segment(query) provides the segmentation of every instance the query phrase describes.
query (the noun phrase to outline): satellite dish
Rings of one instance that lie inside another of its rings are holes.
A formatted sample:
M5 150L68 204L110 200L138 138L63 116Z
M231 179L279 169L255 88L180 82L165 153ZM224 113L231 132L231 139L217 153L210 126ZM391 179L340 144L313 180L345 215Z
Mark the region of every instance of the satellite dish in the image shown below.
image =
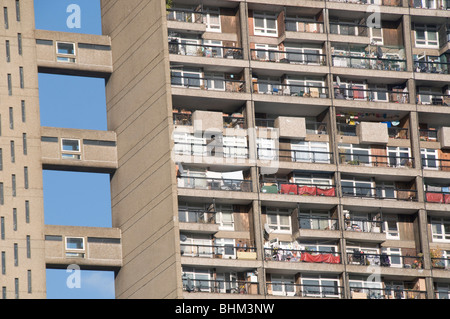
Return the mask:
M180 240L183 242L187 240L187 236L184 235L180 235Z
M383 54L382 48L381 47L377 47L377 56L378 58L382 58Z
M270 228L267 223L265 224L264 225L264 230L269 234L273 232L273 229L270 229Z
M338 75L336 78L337 85L340 86L341 82L340 78Z

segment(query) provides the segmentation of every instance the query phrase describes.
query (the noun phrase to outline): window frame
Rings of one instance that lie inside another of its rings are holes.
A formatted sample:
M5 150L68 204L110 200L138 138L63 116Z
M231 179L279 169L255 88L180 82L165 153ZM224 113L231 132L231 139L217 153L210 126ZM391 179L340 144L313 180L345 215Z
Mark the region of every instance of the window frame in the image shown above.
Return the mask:
M277 37L278 35L278 24L277 17L278 17L276 13L272 13L255 11L253 14L254 35L259 35L264 36ZM275 24L275 28L269 28L268 25L267 21L272 18L273 18ZM263 25L262 27L257 27L256 23L256 19L262 19Z

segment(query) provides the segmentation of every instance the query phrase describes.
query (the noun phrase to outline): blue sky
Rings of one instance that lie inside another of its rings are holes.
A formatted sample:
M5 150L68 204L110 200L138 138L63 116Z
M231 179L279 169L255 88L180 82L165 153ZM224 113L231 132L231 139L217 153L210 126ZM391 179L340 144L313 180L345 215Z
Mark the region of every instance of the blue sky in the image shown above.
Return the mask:
M44 191L44 201L45 223L53 225L63 225L105 227L111 227L109 175L103 174L45 171L43 175ZM39 85L41 121L42 126L88 129L106 130L106 106L104 88L105 84L103 79L98 79L68 76L39 74ZM100 0L34 0L36 29L93 34L102 34L101 27ZM66 282L71 273L61 270L47 270L47 299L109 299L114 298L114 276L112 272L89 271L81 271L81 288L68 288ZM71 3L79 6L81 10L81 23L80 28L68 28L67 20L71 13L66 10Z

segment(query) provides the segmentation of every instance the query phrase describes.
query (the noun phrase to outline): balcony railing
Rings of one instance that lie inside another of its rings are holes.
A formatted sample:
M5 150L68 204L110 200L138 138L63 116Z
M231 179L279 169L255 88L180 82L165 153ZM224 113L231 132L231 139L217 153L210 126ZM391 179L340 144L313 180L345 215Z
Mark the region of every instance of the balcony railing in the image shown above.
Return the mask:
M450 258L433 258L435 257L431 258L431 268L433 269L437 269L450 270Z
M264 252L266 261L298 262L316 263L337 264L341 264L341 254L337 252L323 251L316 251L296 250L292 249L272 248L265 248Z
M212 144L207 144L189 143L174 141L174 154L179 155L191 156L204 157L213 156L211 157L234 158L248 158L248 147L240 146L231 146Z
M292 96L306 97L317 98L329 98L328 88L324 86L314 86L295 84L283 84L263 82L254 81L253 84L253 92L261 94L283 95Z
M191 126L192 124L192 114L190 113L173 113L173 123L174 125Z
M427 299L427 295L426 291L415 290L411 289L406 289L401 287L383 288L370 288L354 287L350 287L351 295L353 299L358 299L362 298L367 299Z
M414 8L418 8L434 10L449 10L450 8L450 1L448 0L438 0L434 1L422 0L419 1L415 0L410 0L409 5L410 7Z
M312 163L316 163L327 164L332 163L333 153L331 152L312 151L300 150L284 149L266 148L258 147L257 149L258 159L268 161L296 162Z
M313 21L304 20L292 18L286 18L285 21L285 31L292 32L297 32L318 33L323 33L324 31L324 24L323 22Z
M340 55L332 55L333 66L338 67L356 68L363 69L379 70L392 71L406 71L406 60L402 59L391 59L387 58L367 57L356 56Z
M202 24L203 22L204 13L200 11L189 10L185 9L167 9L167 20L172 21L184 22L193 23L197 23Z
M422 168L431 170L450 171L450 160L446 159L434 159L422 158Z
M178 187L181 188L197 189L202 190L216 190L229 191L248 192L252 192L252 182L249 180L227 179L219 179L203 177L178 177Z
M300 229L321 230L339 230L338 218L317 217L301 216L298 217L299 227Z
M376 266L398 268L419 269L423 269L423 257L417 256L409 256L381 254L375 254L360 252L347 252L347 262L351 265Z
M327 124L328 123L320 122L315 122L307 121L305 122L306 128L306 132L307 134L316 135L328 135ZM260 128L274 128L275 126L275 119L266 119L256 118L255 121L255 127Z
M188 244L180 243L181 253L182 256L193 257L213 258L224 259L228 259L231 257L238 259L242 256L246 259L250 259L254 258L256 261L256 247L243 247L228 245L210 245Z
M409 139L409 129L407 128L393 127L388 127L388 136L389 138L398 139ZM337 125L337 130L339 135L348 136L357 136L356 127L356 125L338 122Z
M369 89L362 89L357 87L347 88L341 88L335 87L334 94L335 99L343 99L359 101L378 102L387 102L404 104L409 103L409 94L410 93L396 90Z
M191 279L183 279L183 290L188 292L197 293L209 293L232 294L259 294L259 284L255 282L237 280L237 281L214 280L200 279Z
M182 87L194 89L210 90L214 91L237 92L245 92L245 81L218 78L214 78L195 76L179 76L171 73L171 83L173 87Z
M374 220L363 219L353 218L347 218L344 220L345 226L345 230L348 231L360 232L369 233L384 233L384 221Z
M201 210L186 210L180 209L179 212L179 222L191 223L206 224L216 224L216 212L207 211Z
M356 165L376 167L393 167L397 168L401 167L408 168L414 168L414 158L412 157L405 156L367 155L362 155L346 153L339 153L340 159L340 164Z
M435 142L438 141L438 130L434 129L420 129L419 132L420 141L431 141Z
M291 51L282 51L262 49L251 49L251 56L252 60L257 61L271 62L284 63L299 64L316 65L326 65L326 54L312 53L301 52Z
M169 41L169 54L175 54L189 56L205 57L218 58L243 59L243 52L242 48L232 47L228 47L212 45L197 44L179 43L176 41Z
M373 1L365 0L327 0L325 1L334 2L346 3L361 4L371 4L387 6L392 6L401 7L402 5L402 0L377 0Z
M423 73L444 74L450 74L449 72L450 68L450 63L446 62L428 61L415 61L414 64L414 71L418 73Z
M339 299L343 298L344 294L344 290L342 286L338 286L336 281L336 285L324 285L302 284L298 284L283 282L274 282L270 283L266 283L266 288L269 294L275 296L291 296L311 298L335 298Z
M436 203L449 204L450 202L450 193L448 192L427 191L426 191L425 196L425 198L426 202L431 203Z
M343 196L348 197L373 198L371 199L391 199L407 201L417 201L417 190L400 189L396 188L369 187L353 186L355 187L347 186L342 186L342 192Z
M417 96L416 100L417 104L424 105L435 105L446 106L450 106L450 94L427 93L426 93L419 93L415 96Z
M335 197L336 195L335 185L330 185L308 184L309 185L292 183L282 182L261 182L261 193L282 194L294 195L313 196L318 196Z
M333 34L343 35L360 36L368 36L368 26L366 25L361 25L352 23L334 22L330 21L330 33Z

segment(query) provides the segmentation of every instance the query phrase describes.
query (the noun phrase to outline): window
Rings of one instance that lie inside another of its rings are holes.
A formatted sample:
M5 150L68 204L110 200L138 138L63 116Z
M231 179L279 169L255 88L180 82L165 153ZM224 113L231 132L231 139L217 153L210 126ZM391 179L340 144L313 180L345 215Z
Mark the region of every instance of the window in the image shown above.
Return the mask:
M13 95L12 94L12 76L11 74L7 74L8 91L9 96Z
M384 217L384 231L386 234L386 238L389 239L400 239L400 234L398 224L398 216L396 215L387 215L385 216Z
M200 88L201 84L202 84L201 73L200 69L192 69L186 68L184 69L172 69L171 72L171 84L174 86L179 86L191 88Z
M229 259L236 259L235 239L219 238L215 239L215 253L223 256L222 257L222 258Z
M317 211L311 210L302 210L299 214L299 225L300 229L313 229L317 230L336 229L337 225L335 221L330 220L330 211L324 212Z
M23 154L26 155L27 155L27 134L25 133L23 133Z
M207 57L223 57L223 54L222 41L212 40L205 40L203 41L204 49L204 55Z
M291 155L293 161L298 162L323 163L330 163L330 157L329 150L327 142L322 142L300 141L291 141L291 148L292 152Z
M4 23L5 29L9 29L9 23L8 12L8 8L6 7L5 6L3 10L4 12Z
M315 297L339 297L340 293L339 282L338 278L333 276L311 275L302 275L301 281L302 285L303 293L304 296Z
M275 45L263 44L255 44L255 54L254 58L257 60L264 61L270 61L274 62L279 60L279 57L277 52L279 48Z
M370 28L370 42L376 45L383 45L383 29L381 28L377 28L373 27L375 28Z
M278 296L294 296L295 294L295 281L294 276L280 275L276 275L272 274L271 276L272 286L272 294Z
M285 49L286 53L286 57L290 63L303 64L312 64L319 65L322 59L321 60L322 49L319 47L313 47L312 45L306 46L299 45L293 44L286 44Z
M81 159L81 153L80 140L70 139L64 139L64 137L61 141L62 145L61 144L62 149L62 153L61 155L63 159Z
M13 230L16 231L17 231L17 209L15 208L13 208Z
M277 36L277 18L276 14L268 13L263 13L255 12L254 15L254 29L255 35L260 35Z
M405 167L410 161L410 150L409 148L397 147L388 147L387 150L388 157L388 162L390 167Z
M439 299L450 299L450 285L445 283L436 283L436 298Z
M10 129L14 129L14 123L13 112L13 108L11 107L9 107L9 125Z
M437 241L443 242L450 241L450 219L448 219L440 217L432 217L430 218L433 241L439 242Z
M224 230L234 230L234 221L233 206L231 205L216 205L217 217L217 221L219 224L219 229Z
M26 244L27 258L31 258L31 240L30 235L27 235L26 238Z
M28 167L24 167L24 188L27 189L29 188L29 184L28 171Z
M438 150L436 149L421 149L421 154L422 164L423 168L432 169L437 169L439 168L438 157Z
M209 72L211 73L206 73L204 74L206 81L206 88L209 90L214 90L225 91L225 77L223 73L217 73Z
M23 67L19 67L19 74L20 84L20 88L23 89L24 87L24 72Z
M16 195L16 175L14 174L12 174L12 196L15 197Z
M85 246L85 242L84 238L80 237L66 237L65 240L66 257L79 257L83 258L84 256Z
M187 256L202 257L213 258L213 253L212 240L209 235L195 234L180 234L180 244L181 252L182 256Z
M5 219L4 217L0 217L0 231L1 239L4 240L5 238Z
M20 33L18 33L18 54L21 55L22 55L23 50L22 39L22 34Z
M6 61L9 62L11 61L10 50L10 41L8 40L7 39L5 44L6 48Z
M15 278L15 299L19 299L19 279L17 278Z
M30 207L29 202L27 199L25 202L25 219L26 223L29 223L30 221Z
M345 163L351 164L371 166L370 147L361 145L345 144L339 144L339 150L340 156L345 153L344 157Z
M22 122L25 123L26 121L26 107L25 102L23 99L21 102L21 108L22 118Z
M76 61L75 54L76 56L75 48L75 44L73 43L58 42L56 43L57 57L57 61L60 62L66 62L75 63Z
M19 22L21 21L21 16L20 5L20 1L18 0L15 1L16 17L16 21Z
M277 233L291 233L292 229L291 222L291 213L288 209L276 208L266 208L266 214L268 227L272 230Z
M27 270L27 275L28 289L28 293L32 293L32 279L31 270Z
M223 149L224 155L225 157L238 158L247 158L248 153L247 144L247 138L244 136L223 136Z
M275 93L283 89L279 78L267 77L259 77L258 80L258 93L269 94Z
M211 8L207 8L203 10L204 13L203 18L203 22L206 26L206 30L208 31L221 32L220 10L219 8L215 9Z
M1 253L1 263L2 271L1 269L2 275L4 275L6 274L6 254L3 250Z
M261 138L257 138L256 142L257 144L258 155L258 159L267 160L276 160L277 158L277 152L276 145L277 141L275 139Z
M187 291L194 291L194 290L202 292L209 292L211 288L210 287L212 283L210 282L212 275L209 269L196 269L188 267L184 267L182 276L183 286Z
M351 293L365 293L368 297L372 299L380 299L383 292L382 289L382 283L378 281L375 281L376 277L373 279L369 278L365 278L358 276L350 276L349 280L349 284Z
M372 182L370 178L343 178L341 182L343 196L352 196L371 197L373 196L372 187Z
M433 47L438 48L439 45L438 40L438 29L436 25L428 25L416 24L415 27L415 43L416 47Z
M19 264L19 259L18 248L18 244L16 243L14 243L14 266L18 266Z

